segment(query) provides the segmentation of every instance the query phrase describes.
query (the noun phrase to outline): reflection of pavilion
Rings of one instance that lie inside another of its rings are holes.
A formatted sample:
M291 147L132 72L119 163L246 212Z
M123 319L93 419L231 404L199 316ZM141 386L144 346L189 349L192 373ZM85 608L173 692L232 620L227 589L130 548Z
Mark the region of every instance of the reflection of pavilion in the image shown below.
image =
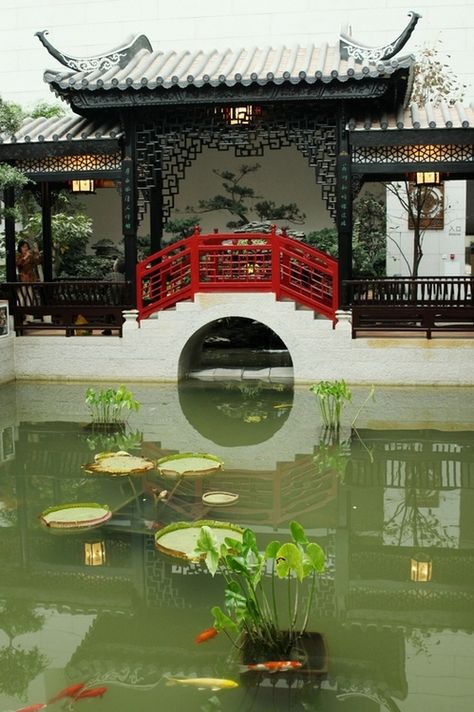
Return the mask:
M330 644L331 667L328 685L340 695L355 689L373 695L383 689L391 696L401 700L407 694L406 665L406 640L418 629L427 635L435 629L474 631L474 526L471 515L474 493L474 443L471 433L359 431L366 447L354 440L348 446L348 464L343 482L334 471L317 472L311 455L298 456L291 463L279 463L274 471L225 470L214 477L186 481L169 503L136 503L122 483L99 479L80 481L80 466L90 455L73 424L62 426L61 438L45 436L50 425L20 424L16 460L6 464L1 475L14 482L19 508L14 525L3 529L0 544L3 596L35 601L48 608L96 615L95 622L71 659L70 668L79 674L92 661L108 661L108 679L132 685L153 685L159 672L153 658L163 653L184 657L196 616L206 621L210 598L220 594L219 584L176 564L155 551L151 535L145 535L144 518L164 519L217 518L254 526L263 541L281 537L289 519L297 517L328 552L329 568L321 581L317 624L325 631ZM395 491L406 507L432 510L442 528L448 526L450 539L422 547L432 560L432 581L416 583L410 580L410 560L416 549L413 542L396 544L385 528ZM38 529L35 516L42 503L49 504L52 496L83 498L85 486L90 496L115 497L116 517L98 531L58 537ZM200 499L203 491L213 488L240 492L237 506L218 510L206 510ZM100 533L108 556L105 566L85 567L83 552L84 541ZM163 617L169 621L168 640L177 640L174 647L153 636L139 635L147 619L163 626Z

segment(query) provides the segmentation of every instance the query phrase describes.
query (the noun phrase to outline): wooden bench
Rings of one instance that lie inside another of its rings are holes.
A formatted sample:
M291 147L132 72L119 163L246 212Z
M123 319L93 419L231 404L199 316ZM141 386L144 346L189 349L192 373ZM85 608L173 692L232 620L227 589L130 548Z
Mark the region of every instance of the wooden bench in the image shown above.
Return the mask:
M352 305L352 338L357 338L358 332L373 332L402 331L418 333L424 333L429 340L434 332L474 332L474 307L464 306L423 306L371 305Z

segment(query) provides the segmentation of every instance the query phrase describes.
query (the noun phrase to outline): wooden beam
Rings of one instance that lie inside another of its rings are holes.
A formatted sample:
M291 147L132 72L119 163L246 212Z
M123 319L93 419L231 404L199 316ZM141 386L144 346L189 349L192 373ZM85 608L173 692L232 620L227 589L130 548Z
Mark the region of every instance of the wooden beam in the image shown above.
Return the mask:
M52 230L51 196L49 183L41 182L41 189L42 223L43 253L43 273L45 282L51 282L53 278L53 253Z
M14 217L8 214L8 211L13 208L15 203L14 187L4 188L3 194L4 206L6 212L4 221L5 227L5 239L6 261L6 282L17 282L16 257L16 240L15 221Z

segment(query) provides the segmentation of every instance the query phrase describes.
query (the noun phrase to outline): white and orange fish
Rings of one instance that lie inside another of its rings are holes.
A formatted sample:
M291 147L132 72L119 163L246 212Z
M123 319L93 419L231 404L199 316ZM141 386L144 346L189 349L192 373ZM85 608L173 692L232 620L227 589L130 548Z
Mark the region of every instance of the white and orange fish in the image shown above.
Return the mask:
M294 671L299 669L302 667L302 663L298 661L286 660L288 661L270 661L258 663L253 663L242 666L242 672L251 671L256 671L272 673Z

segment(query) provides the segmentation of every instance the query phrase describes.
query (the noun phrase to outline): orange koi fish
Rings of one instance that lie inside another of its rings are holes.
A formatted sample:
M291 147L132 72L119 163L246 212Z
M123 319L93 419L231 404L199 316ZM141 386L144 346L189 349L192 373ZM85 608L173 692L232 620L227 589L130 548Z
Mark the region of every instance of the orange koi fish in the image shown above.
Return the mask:
M198 644L209 641L211 639L215 637L218 633L217 629L215 627L211 627L211 628L205 630L196 636L195 641Z
M75 701L86 698L97 697L102 697L108 689L107 687L99 687L95 688L92 688L80 690L74 698Z
M67 697L75 698L81 689L85 686L85 682L80 682L82 683L73 684L61 690L48 701L48 705Z
M272 673L292 671L302 668L302 663L297 661L270 661L266 662L243 665L244 671L259 671Z
M46 703L36 703L38 704L33 704L15 711L17 712L38 712L42 709L46 707Z

